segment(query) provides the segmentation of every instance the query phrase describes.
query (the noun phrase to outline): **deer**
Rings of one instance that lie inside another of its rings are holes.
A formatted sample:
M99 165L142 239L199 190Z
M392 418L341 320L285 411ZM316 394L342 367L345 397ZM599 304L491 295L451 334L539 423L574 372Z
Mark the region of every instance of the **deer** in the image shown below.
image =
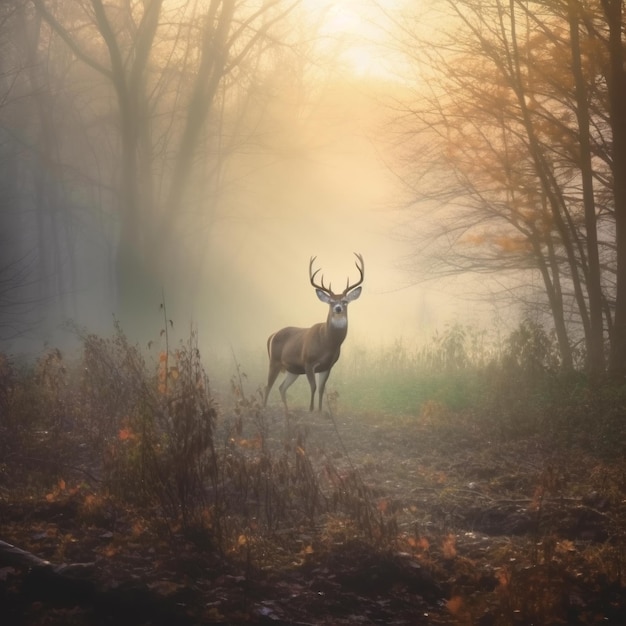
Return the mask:
M301 374L305 374L310 385L311 395L309 411L313 411L316 388L316 373L319 380L319 395L318 410L322 411L322 399L327 381L332 368L339 358L341 346L347 335L348 325L347 311L349 303L357 299L361 294L364 272L364 261L360 254L354 253L357 259L355 264L361 277L352 285L348 276L345 290L338 294L332 292L332 282L326 287L322 276L319 284L315 281L320 269L313 271L313 267L316 257L311 257L309 265L309 279L319 300L329 305L328 315L326 321L314 325L309 328L285 327L269 336L267 343L269 362L268 380L264 396L264 406L266 406L269 394L279 374L285 370L286 376L278 388L286 411L288 412L286 394L287 390Z

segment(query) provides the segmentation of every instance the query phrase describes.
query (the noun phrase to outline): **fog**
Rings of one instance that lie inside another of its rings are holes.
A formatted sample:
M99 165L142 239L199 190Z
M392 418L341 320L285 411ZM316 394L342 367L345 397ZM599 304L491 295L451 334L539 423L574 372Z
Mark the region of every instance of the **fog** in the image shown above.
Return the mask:
M265 70L257 84L224 92L221 118L213 112L207 119L206 161L188 159L193 170L183 182L174 207L167 199L173 149L183 124L168 109L175 101L168 96L154 101L164 112L149 119L154 146L149 176L138 167L138 191L151 186L132 237L125 233L124 198L111 189L125 173L120 169L113 93L102 78L70 63L59 83L58 94L51 98L54 119L40 122L28 118L15 93L2 110L6 123L42 142L37 125L57 127L58 164L48 170L29 161L14 167L30 173L19 194L23 215L6 212L4 219L14 236L7 264L33 254L38 268L31 282L45 282L48 287L20 292L23 302L32 299L27 327L5 334L4 350L35 353L46 345L68 345L74 336L63 327L68 319L89 331L110 335L116 317L131 338L144 345L151 339L159 341L164 322L162 304L179 340L192 328L197 331L201 349L208 354L264 355L267 335L286 325L307 326L326 319L327 307L317 299L308 278L309 257L314 256L327 284L341 288L356 276L353 252L362 254L366 264L362 297L349 308L350 331L344 350L359 346L376 349L400 340L414 346L451 322L482 325L491 323L490 305L477 306L462 298L474 289L462 280L444 283L420 270L417 238L409 236L409 227L419 233L419 218L406 210L412 200L399 175L392 103L405 87L398 76L400 57L390 56L384 40L385 25L376 23L375 3L304 3L297 18L317 24L316 38L296 40L310 49L293 60L280 50L270 71ZM128 316L119 282L132 282L132 315ZM124 244L132 251L137 266L125 266ZM4 185L11 190L14 180L7 175ZM68 59L60 54L58 73ZM34 81L32 75L23 87L26 93ZM177 86L179 99L189 88ZM219 154L214 138L219 128ZM393 3L383 3L389 13ZM4 160L13 158L8 148Z
M415 255L415 242L405 236L407 215L402 206L407 194L390 165L393 155L390 143L382 134L389 111L383 102L373 99L368 82L344 82L322 117L309 118L299 131L308 135L326 135L317 149L246 172L243 188L236 188L228 203L237 206L215 221L206 233L207 248L201 272L195 274L193 310L180 312L176 324L193 320L212 351L264 352L267 335L286 325L307 326L325 320L328 307L318 300L308 278L309 259L314 255L325 280L341 292L347 280L357 277L353 253L361 253L365 260L365 278L362 297L349 308L350 332L345 347L367 344L374 349L401 340L413 344L428 340L436 330L455 320L467 324L486 322L482 313L468 314L466 302L458 291L458 284L431 280L416 269L409 269L408 258Z

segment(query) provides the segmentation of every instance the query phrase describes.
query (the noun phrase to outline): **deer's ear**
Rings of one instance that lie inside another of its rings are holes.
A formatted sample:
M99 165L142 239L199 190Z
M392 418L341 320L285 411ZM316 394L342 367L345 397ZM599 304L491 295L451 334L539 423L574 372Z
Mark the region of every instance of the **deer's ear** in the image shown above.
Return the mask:
M330 298L328 294L320 289L316 289L316 293L318 297L321 301L325 303L329 303L330 302Z
M346 299L350 302L357 299L361 294L362 289L360 285L352 291L346 295Z

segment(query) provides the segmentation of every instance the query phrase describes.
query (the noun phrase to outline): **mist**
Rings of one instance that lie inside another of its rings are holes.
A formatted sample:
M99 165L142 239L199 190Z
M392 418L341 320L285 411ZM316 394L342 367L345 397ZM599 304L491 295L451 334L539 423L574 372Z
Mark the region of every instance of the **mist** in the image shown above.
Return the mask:
M0 591L3 624L329 624L558 624L624 623L626 554L626 158L624 80L623 3L428 0L1 0L0 5Z
M265 355L266 336L285 325L309 326L326 318L327 308L318 301L308 279L308 261L313 255L327 283L339 286L355 276L354 251L363 255L366 265L363 297L349 309L350 331L346 346L380 348L401 341L411 346L424 341L448 323L481 324L490 322L490 305L467 307L461 296L472 289L434 280L406 260L420 255L415 238L406 235L410 193L399 176L391 104L406 89L383 59L371 18L366 23L350 8L343 12L306 6L283 20L274 36L289 38L295 52L280 48L255 58L254 73L243 62L236 81L222 68L223 91L206 96L204 120L191 136L192 109L185 110L185 98L194 98L194 77L178 76L165 62L166 39L154 42L153 67L135 97L152 107L153 113L138 112L129 120L145 132L126 156L123 147L128 141L113 92L104 75L84 65L73 66L63 54L49 57L47 84L56 86L56 97L44 90L38 97L51 107L45 116L30 91L42 75L25 68L2 110L7 125L18 129L31 145L6 139L5 160L14 159L3 185L14 202L2 216L9 234L3 255L6 267L24 258L27 278L17 285L6 305L7 321L20 306L28 309L6 324L3 339L6 351L36 353L48 345L70 346L76 337L65 327L68 320L89 332L110 335L116 318L130 338L142 345L162 341L161 331L167 323L177 340L194 330L207 355ZM303 18L317 24L318 38L309 39L306 28L289 28ZM182 25L194 16L181 9L167 9ZM17 21L20 29L30 34L29 20ZM21 107L19 95L33 100L32 106ZM17 46L8 62L21 62ZM31 39L34 55L41 43ZM367 36L352 31L355 23ZM53 28L44 35L56 39Z

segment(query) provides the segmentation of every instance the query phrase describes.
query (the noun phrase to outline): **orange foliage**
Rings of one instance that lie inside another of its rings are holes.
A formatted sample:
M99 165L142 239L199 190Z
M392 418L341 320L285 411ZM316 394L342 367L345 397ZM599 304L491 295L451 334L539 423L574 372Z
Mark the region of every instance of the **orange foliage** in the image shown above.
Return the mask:
M58 481L57 485L52 492L48 493L45 497L46 501L51 502L55 501L62 493L66 491L66 483L61 477Z
M457 595L452 597L446 602L446 606L449 612L453 615L458 615L463 607L463 598Z
M423 537L415 538L417 537L409 537L407 540L408 545L412 548L417 551L425 552L429 550L430 544L427 538Z
M499 589L503 590L510 585L511 579L510 572L505 568L501 568L497 573L496 577L498 581Z
M106 557L110 558L114 556L119 552L121 548L119 546L107 545L102 549L101 553Z
M119 430L118 435L118 439L121 441L125 441L132 440L136 438L135 434L130 427L124 427Z
M501 251L509 253L515 253L528 251L530 247L529 242L525 239L508 236L499 236L494 239L494 244L501 249Z
M132 526L132 536L136 538L143 534L144 533L146 529L145 525L142 520L136 519L138 520L135 520Z
M455 558L457 554L456 545L456 538L454 534L450 533L443 539L442 544L442 550L444 558L449 559Z

